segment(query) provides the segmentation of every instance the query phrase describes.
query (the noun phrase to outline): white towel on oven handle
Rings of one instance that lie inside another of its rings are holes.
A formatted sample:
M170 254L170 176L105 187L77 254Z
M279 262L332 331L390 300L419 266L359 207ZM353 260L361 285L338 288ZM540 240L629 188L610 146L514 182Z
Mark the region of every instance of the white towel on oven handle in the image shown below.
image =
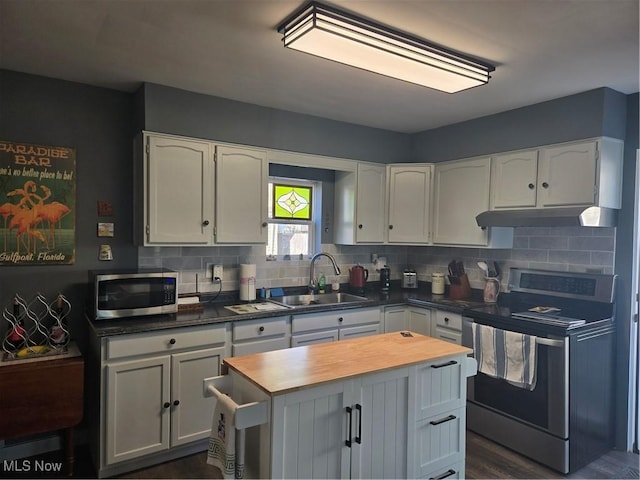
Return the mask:
M497 329L486 325L472 323L474 355L478 363L478 371L487 375L505 380L516 387L531 390L535 389L537 374L537 358L536 337L531 335Z

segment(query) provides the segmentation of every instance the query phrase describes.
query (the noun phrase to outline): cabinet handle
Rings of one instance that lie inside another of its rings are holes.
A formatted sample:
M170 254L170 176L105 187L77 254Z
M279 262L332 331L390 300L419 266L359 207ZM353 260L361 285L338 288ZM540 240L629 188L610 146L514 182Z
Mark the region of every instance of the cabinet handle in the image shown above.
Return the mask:
M258 330L260 331L258 332L264 332L265 329L264 326L260 326Z
M450 322L449 321L449 318L448 317L444 317L445 324L446 323Z
M532 183L529 183L528 186L528 188L533 190L535 187L536 186Z
M204 220L203 223L204 226L207 226L211 223L207 220Z
M358 226L358 229L362 229L363 227L362 223L361 225L360 223Z
M456 474L457 472L451 468L444 473L436 477L430 477L430 480L441 480Z
M542 185L542 187L546 189L547 187L548 189L549 185L547 182L543 182Z
M389 225L388 229L389 227L389 230L391 230L393 229L393 225Z
M343 317L339 317L338 320L338 322L341 322L339 323L343 322Z
M431 368L435 368L436 369L454 365L458 364L457 363L456 361L451 360L451 361L441 364L435 365L431 365Z
M174 345L176 343L176 339L175 338L171 338L169 341L169 344Z
M435 426L436 425L437 425L451 421L456 419L457 417L453 415L450 415L448 416L438 420L430 421L430 424Z
M170 407L172 405L168 402L164 402L163 407L166 409Z
M180 402L179 400L175 400L173 403L173 406L177 406L181 403Z
M345 445L350 448L351 448L352 428L352 409L350 406L346 406L346 411L348 415L348 426L349 424L348 433L348 437L346 441L345 440Z
M357 409L359 415L358 422L358 433L355 439L356 443L361 444L362 434L362 407L360 404L356 404L356 411Z
M262 222L262 227L267 227L268 225L268 223L266 222Z

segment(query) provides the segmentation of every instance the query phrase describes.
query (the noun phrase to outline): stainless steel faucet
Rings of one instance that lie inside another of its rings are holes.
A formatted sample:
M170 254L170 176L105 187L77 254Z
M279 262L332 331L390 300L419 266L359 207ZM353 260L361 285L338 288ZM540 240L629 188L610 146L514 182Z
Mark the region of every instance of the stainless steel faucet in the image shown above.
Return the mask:
M315 293L317 286L315 275L315 263L318 258L322 256L326 257L331 261L334 271L336 275L340 275L341 272L334 258L329 254L325 252L321 252L314 255L311 260L310 267L309 282L308 287L310 293Z

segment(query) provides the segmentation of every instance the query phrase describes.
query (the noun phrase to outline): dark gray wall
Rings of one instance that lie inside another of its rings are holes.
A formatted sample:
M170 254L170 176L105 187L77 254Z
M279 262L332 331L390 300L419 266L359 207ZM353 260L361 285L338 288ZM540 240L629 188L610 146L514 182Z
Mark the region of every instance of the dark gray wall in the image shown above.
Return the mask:
M268 108L217 97L208 96L153 84L145 84L137 94L144 97L144 113L137 116L145 122L140 127L151 131L176 134L214 140L283 150L354 159L382 163L407 162L410 157L409 135L376 129Z
M627 381L629 374L629 350L632 322L632 313L629 303L634 293L631 288L632 284L633 233L635 210L635 201L634 197L636 174L636 152L639 146L639 94L627 96L626 103L627 116L626 135L624 148L623 183L623 193L622 208L618 213L619 217L616 235L616 246L615 271L619 276L617 296L617 305L618 311L617 318L619 327L617 331L617 355L616 370L619 381L616 391L617 397L617 412L626 412L629 405L627 399L628 389ZM625 443L626 423L626 415L619 415L616 420L617 444L622 449Z
M85 326L84 313L88 270L100 268L135 267L137 263L137 250L132 243L132 169L133 107L131 95L64 81L0 70L0 136L2 140L76 148L76 257L74 265L38 266L0 266L0 308L5 307L16 292L29 299L38 292L52 298L59 292L68 297L73 305L71 320L72 335L83 344ZM112 201L115 215L110 221L115 222L115 237L108 242L97 237L97 200ZM98 261L98 251L100 243L111 243L114 256L112 263ZM0 199L1 204L8 199Z
M412 136L412 161L423 162L437 162L545 145L600 136L608 136L621 139L625 138L626 110L626 96L611 89L602 88L508 111L419 133Z

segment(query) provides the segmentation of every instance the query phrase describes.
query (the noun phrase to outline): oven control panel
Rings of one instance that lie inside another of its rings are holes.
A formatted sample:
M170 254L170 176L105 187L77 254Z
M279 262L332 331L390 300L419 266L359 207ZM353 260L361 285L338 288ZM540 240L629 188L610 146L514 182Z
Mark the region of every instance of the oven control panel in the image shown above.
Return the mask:
M573 272L562 272L515 268L510 268L509 289L513 292L523 292L555 296L604 302L612 302L614 297L615 275L596 274Z

